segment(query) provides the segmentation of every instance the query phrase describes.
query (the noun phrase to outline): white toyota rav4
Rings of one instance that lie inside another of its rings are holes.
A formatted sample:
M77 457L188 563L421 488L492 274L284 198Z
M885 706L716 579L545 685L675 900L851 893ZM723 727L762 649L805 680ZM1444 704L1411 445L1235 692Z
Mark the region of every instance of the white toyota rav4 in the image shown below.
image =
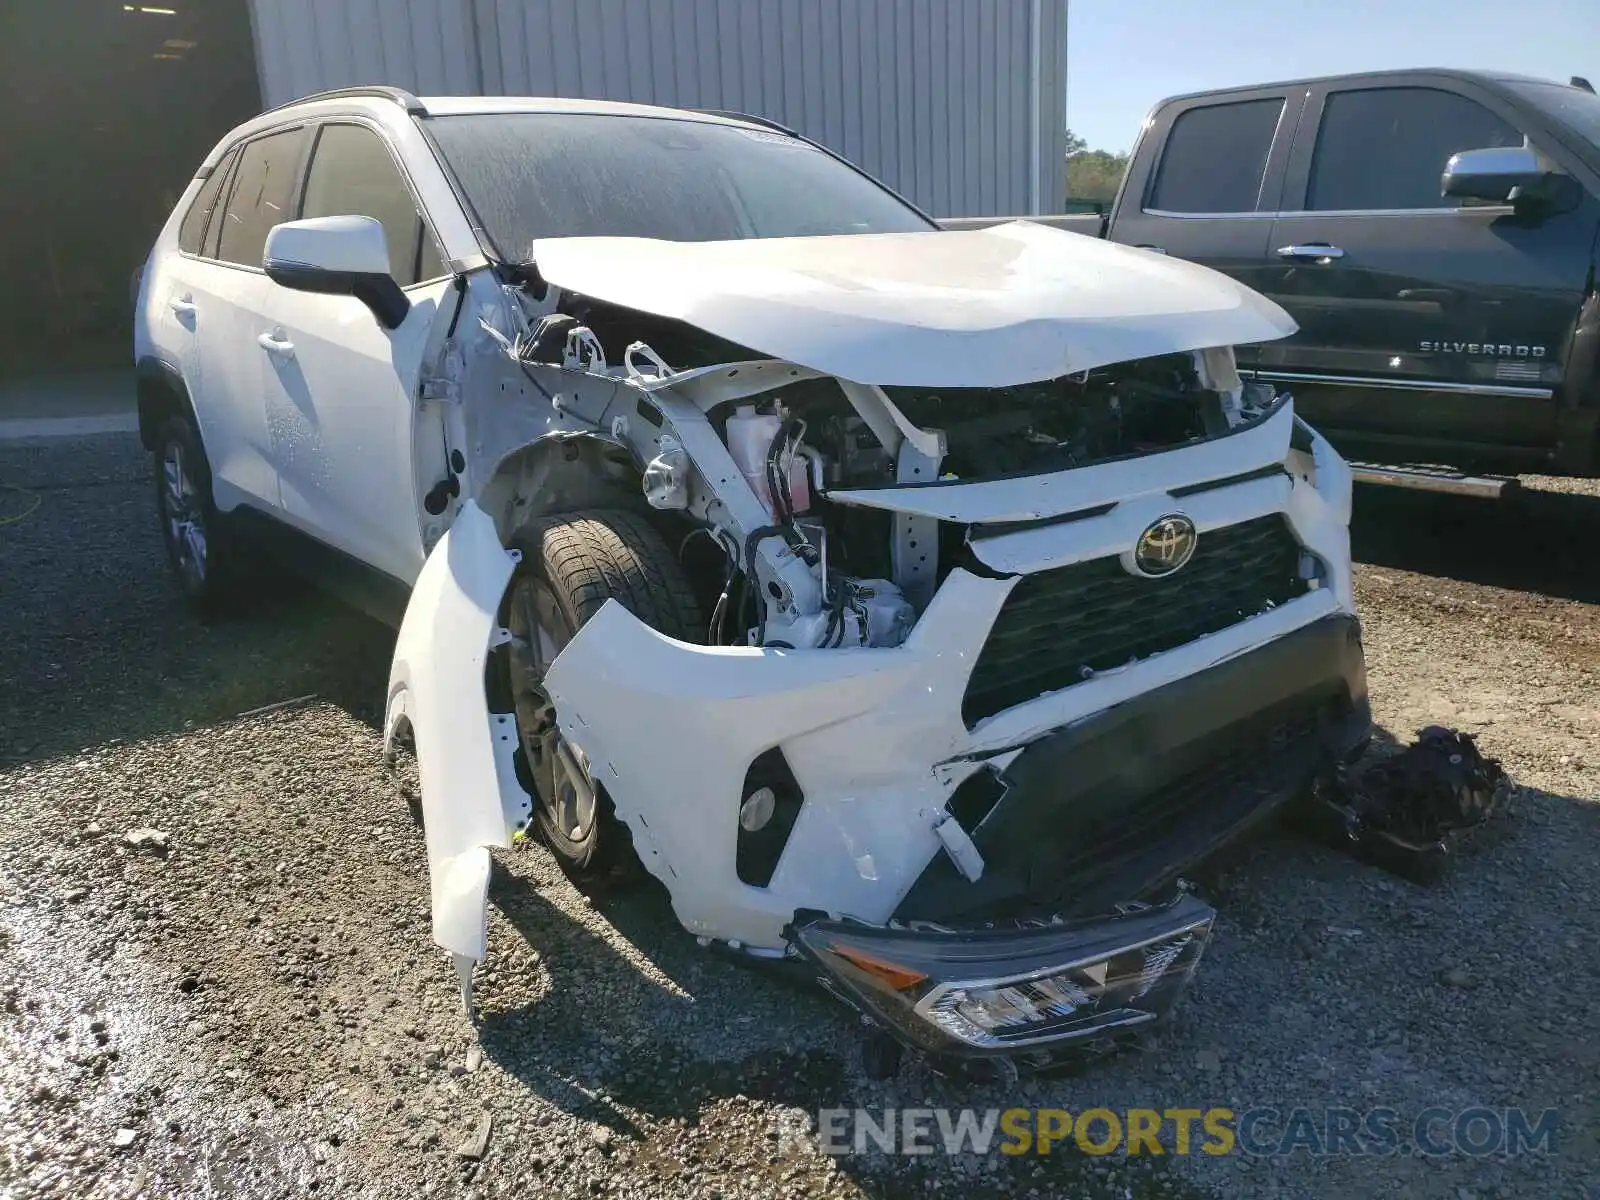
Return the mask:
M1370 724L1348 549L1350 471L1272 387L1239 377L1232 346L1284 337L1294 326L1274 304L1210 269L1027 222L950 232L823 147L755 118L592 102L495 98L427 99L366 87L314 97L264 114L230 133L205 160L158 240L141 281L136 339L141 435L155 459L162 531L182 588L208 608L225 601L247 557L263 551L324 576L400 626L387 699L386 738L411 738L419 760L436 940L455 957L465 992L484 949L490 853L531 823L566 869L578 875L637 860L666 887L679 921L704 944L804 970L893 1036L938 1058L1045 1064L1069 1049L1104 1045L1164 1016L1196 966L1215 914L1180 884L1181 872L1361 748Z

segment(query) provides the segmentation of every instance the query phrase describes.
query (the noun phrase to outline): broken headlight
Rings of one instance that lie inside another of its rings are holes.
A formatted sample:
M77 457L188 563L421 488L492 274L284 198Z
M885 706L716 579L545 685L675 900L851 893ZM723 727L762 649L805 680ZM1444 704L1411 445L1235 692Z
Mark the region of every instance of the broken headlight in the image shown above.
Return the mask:
M1215 915L1210 907L1184 894L1171 902L1088 922L1027 924L1016 928L961 931L930 928L880 928L819 919L794 926L791 939L803 957L822 969L822 983L911 1043L934 1053L983 1055L1093 1040L1160 1020L1170 1011L1199 962Z

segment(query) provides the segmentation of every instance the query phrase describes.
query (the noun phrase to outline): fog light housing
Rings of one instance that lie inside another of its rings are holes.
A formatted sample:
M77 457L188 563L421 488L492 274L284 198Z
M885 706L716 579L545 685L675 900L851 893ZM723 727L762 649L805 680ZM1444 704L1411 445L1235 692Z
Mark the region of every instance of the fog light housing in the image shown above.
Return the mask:
M736 815L735 867L738 878L745 884L760 887L769 886L804 803L804 795L780 748L775 747L756 757L747 770Z
M1092 1040L1160 1021L1170 1012L1199 963L1216 913L1208 906L1185 894L1169 902L1091 921L1024 924L1012 929L953 930L885 928L818 919L791 926L791 941L803 956L821 969L821 983L913 1045L933 1053L960 1056L985 1056Z

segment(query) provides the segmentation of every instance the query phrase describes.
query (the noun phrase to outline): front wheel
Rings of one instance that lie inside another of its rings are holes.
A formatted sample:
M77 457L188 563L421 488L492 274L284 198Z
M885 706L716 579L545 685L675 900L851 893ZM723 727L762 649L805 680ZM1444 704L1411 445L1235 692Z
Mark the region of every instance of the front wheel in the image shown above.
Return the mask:
M665 541L643 517L625 510L591 510L540 519L521 529L511 543L523 555L507 595L507 627L512 635L507 662L523 761L535 796L534 819L544 840L564 868L577 876L596 875L630 863L631 840L604 790L593 781L583 752L562 738L543 680L549 665L582 626L609 599L615 599L649 627L681 641L703 642L704 624L688 579Z

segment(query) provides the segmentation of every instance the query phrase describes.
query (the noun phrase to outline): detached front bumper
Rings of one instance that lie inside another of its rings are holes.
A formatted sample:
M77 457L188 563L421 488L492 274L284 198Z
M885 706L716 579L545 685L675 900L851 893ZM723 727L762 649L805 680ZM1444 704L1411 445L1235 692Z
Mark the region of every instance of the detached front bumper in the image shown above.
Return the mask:
M1322 619L1261 648L1175 682L1034 742L1004 769L970 777L968 786L992 797L987 813L956 797L951 807L964 813L986 868L978 880L966 879L946 855L935 856L884 926L800 917L788 931L791 949L814 968L822 984L914 1047L941 1058L1008 1056L1045 1066L1062 1052L1103 1045L1163 1019L1181 995L1200 959L1216 913L1188 894L1154 906L1144 901L1171 892L1176 877L1304 790L1317 776L1359 753L1369 736L1370 718L1358 623L1343 615Z
M1199 964L1215 914L1210 907L1184 894L1163 905L1135 907L1105 919L966 931L872 927L820 918L796 920L790 943L826 987L906 1043L936 1059L1018 1057L1030 1065L1046 1066L1062 1051L1104 1047L1166 1018Z

